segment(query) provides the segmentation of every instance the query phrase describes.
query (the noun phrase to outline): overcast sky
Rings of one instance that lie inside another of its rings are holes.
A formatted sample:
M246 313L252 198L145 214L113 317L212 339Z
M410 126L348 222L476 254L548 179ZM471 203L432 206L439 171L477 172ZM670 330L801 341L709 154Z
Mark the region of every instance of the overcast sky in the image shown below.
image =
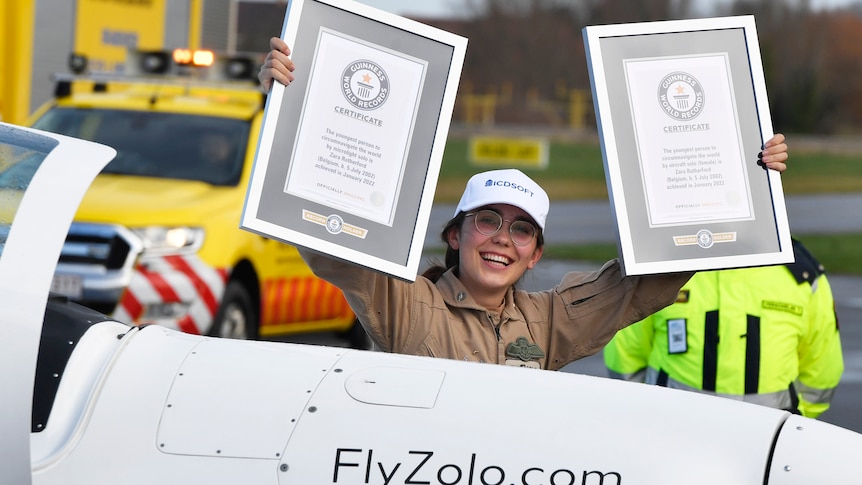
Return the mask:
M451 17L456 14L461 10L460 6L465 3L461 0L356 0L362 3L403 16L426 17Z

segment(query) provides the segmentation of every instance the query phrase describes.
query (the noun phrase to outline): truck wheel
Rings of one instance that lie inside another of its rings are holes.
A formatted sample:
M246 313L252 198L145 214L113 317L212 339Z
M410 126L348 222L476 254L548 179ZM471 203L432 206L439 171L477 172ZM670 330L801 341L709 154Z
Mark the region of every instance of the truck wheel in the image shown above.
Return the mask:
M210 336L239 339L257 339L257 321L248 291L237 281L230 281L227 286L210 332Z
M351 348L363 350L372 350L373 346L371 341L358 319L355 319L350 329L344 332L344 337L348 342Z

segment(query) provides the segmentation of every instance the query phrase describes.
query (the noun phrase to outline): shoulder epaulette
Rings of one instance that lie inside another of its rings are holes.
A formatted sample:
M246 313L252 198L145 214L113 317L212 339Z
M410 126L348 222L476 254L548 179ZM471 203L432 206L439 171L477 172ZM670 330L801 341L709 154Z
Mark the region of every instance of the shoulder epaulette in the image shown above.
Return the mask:
M799 284L807 281L809 284L813 284L816 279L821 275L825 273L825 269L813 255L796 239L792 239L794 252L795 262L786 264L786 266L791 272Z

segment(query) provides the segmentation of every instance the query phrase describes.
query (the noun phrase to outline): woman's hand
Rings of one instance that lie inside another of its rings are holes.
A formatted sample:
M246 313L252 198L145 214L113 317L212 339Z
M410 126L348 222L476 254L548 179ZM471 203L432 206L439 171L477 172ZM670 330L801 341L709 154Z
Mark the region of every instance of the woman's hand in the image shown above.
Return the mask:
M261 88L264 93L269 93L274 80L280 82L286 86L290 84L294 79L293 72L295 68L293 61L288 57L291 53L290 49L284 41L278 37L272 37L270 40L270 46L271 50L267 55L264 63L261 67L258 76Z
M764 167L782 172L787 169L786 162L788 158L788 148L785 142L785 135L778 133L765 143L763 150L758 156Z

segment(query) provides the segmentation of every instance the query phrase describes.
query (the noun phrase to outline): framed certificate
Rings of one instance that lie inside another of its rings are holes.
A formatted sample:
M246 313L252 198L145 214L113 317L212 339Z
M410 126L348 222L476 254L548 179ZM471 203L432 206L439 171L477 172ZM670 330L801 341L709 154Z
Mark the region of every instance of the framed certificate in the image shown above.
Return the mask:
M292 0L288 3L282 36L291 49L291 57L297 67L290 87L275 83L268 98L255 161L241 223L243 229L323 253L413 282L417 273L466 48L465 38L349 0Z
M758 164L758 153L773 134L754 19L748 16L585 27L584 34L593 95L611 204L619 231L619 249L625 273L633 275L779 264L794 261L780 175Z

